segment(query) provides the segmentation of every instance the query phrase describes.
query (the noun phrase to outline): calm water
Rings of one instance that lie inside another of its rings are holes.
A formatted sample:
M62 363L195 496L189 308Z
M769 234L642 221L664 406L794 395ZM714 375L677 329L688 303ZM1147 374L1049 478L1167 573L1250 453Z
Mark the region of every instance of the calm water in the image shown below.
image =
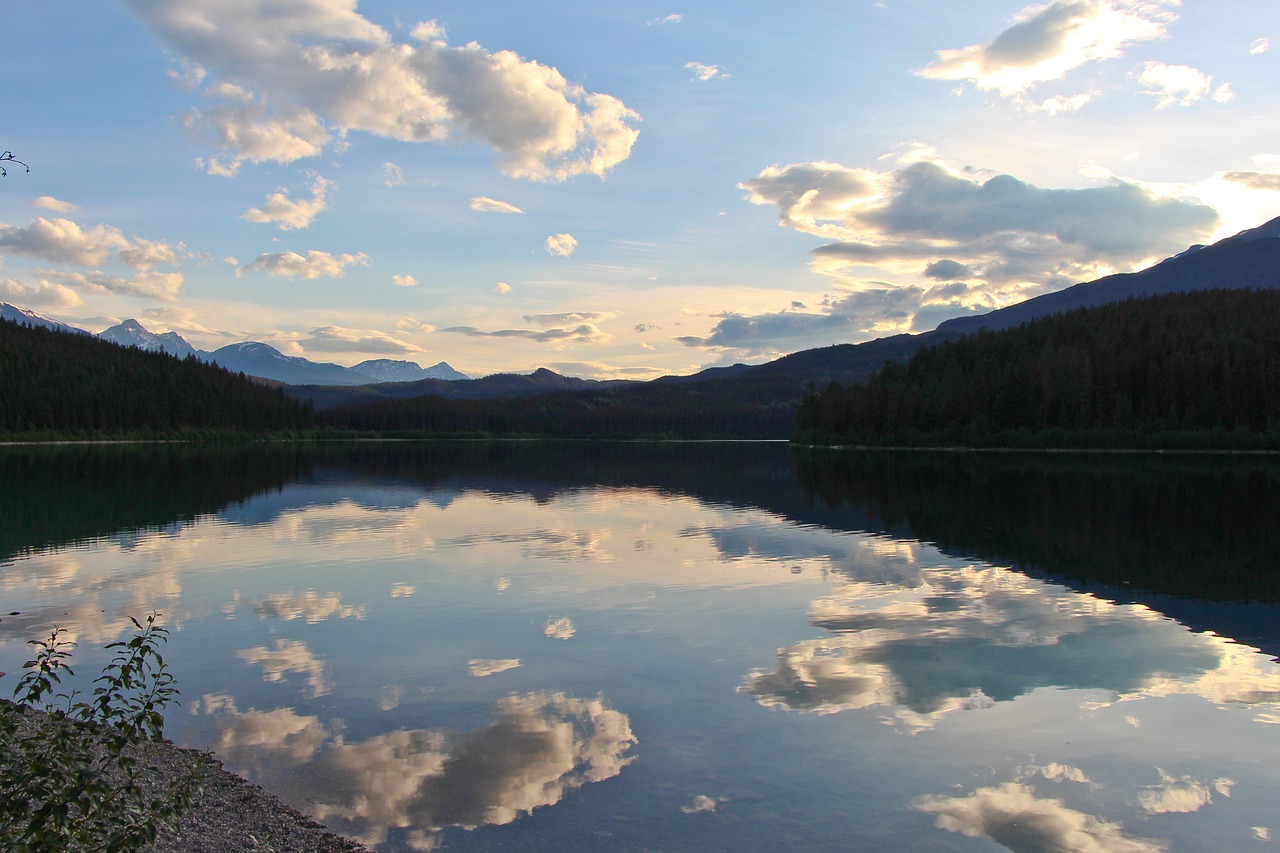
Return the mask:
M96 648L125 634L126 617L158 609L173 633L166 653L184 695L166 730L180 744L214 750L228 765L337 829L383 850L580 850L1263 851L1280 837L1280 463L1263 459L948 455L797 456L780 444L569 445L513 443L224 449L126 448L0 449L0 612L0 666L10 690L32 639L56 623L73 631L83 675L102 663Z

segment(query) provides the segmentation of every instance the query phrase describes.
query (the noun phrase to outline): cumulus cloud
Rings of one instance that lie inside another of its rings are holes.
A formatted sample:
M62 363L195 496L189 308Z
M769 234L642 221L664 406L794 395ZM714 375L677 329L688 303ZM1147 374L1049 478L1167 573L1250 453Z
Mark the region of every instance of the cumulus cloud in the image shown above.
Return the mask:
M1160 769L1161 780L1159 784L1145 788L1137 794L1137 804L1139 809L1148 814L1185 813L1194 812L1213 802L1213 792L1229 797L1234 781L1221 778L1206 783L1189 776L1175 777Z
M136 270L147 271L158 265L179 265L190 257L190 251L182 243L172 244L135 237L127 237L117 228L107 225L97 225L86 229L70 219L38 217L26 228L0 223L0 252L10 252L56 263L66 263L81 266L98 266L117 260Z
M557 617L548 619L544 627L544 633L547 637L555 639L569 639L574 636L576 632L576 628L569 617Z
M5 295L6 301L12 301L22 305L55 309L73 308L83 304L82 298L73 290L65 285L43 279L39 280L33 284L26 284L13 279L4 279L0 284L0 291Z
M611 340L612 336L602 331L592 323L583 323L575 326L563 328L550 328L541 330L521 329L507 329L492 331L483 331L471 326L458 326L443 328L438 331L461 334L471 337L520 338L542 343L564 344L579 343L602 343Z
M87 273L52 270L38 270L36 274L41 287L56 285L90 293L135 296L171 302L176 300L184 282L182 274L175 272L141 271L129 276L117 276L94 270Z
M285 674L294 673L303 675L307 680L309 697L313 698L329 693L329 688L326 683L324 663L311 652L305 642L278 638L271 649L259 646L237 652L237 656L247 663L261 667L266 682L283 682Z
M1244 171L1232 171L1224 173L1222 177L1229 182L1238 183L1253 189L1263 190L1280 191L1280 173Z
M436 331L434 326L411 317L403 317L396 321L395 327L397 330L416 333L428 333Z
M704 82L719 78L728 78L730 75L722 70L718 65L709 65L694 61L686 62L684 67L692 72L694 78Z
M513 289L511 285L506 282L498 282L495 286L494 291L499 294L506 294L512 292Z
M524 213L523 209L509 203L482 196L471 199L470 204L471 209L482 212L487 212L517 214Z
M568 257L572 255L576 249L578 242L570 233L560 233L547 237L545 244L546 251L550 254L556 256Z
M365 253L335 255L317 250L311 250L304 256L291 251L282 253L262 253L252 262L238 266L236 272L238 277L246 272L261 271L273 276L297 279L298 278L310 280L322 277L342 277L347 267L353 265L368 266L369 260Z
M392 276L392 282L395 286L402 287L413 287L419 284L417 279L411 275L397 274Z
M32 206L41 209L45 209L64 214L73 212L79 208L72 203L64 201L48 196L42 196L33 199Z
M1163 842L1127 837L1121 826L1069 808L1059 799L1038 798L1029 787L1015 783L1006 783L996 787L982 788L965 797L934 796L921 798L913 805L922 811L936 815L936 824L939 828L974 838L985 838L1010 850L1025 851L1074 851L1078 853L1158 853L1168 848Z
M1171 106L1190 106L1207 98L1219 103L1227 103L1235 98L1229 84L1223 84L1215 88L1211 77L1196 68L1182 65L1170 65L1159 62L1146 62L1138 73L1139 82L1146 87L1142 92L1157 98L1157 108L1162 109Z
M423 348L374 330L351 329L335 326L327 326L314 329L305 337L297 341L308 351L331 352L373 353L387 355L408 355L426 352Z
M316 624L332 618L347 618L364 619L367 609L362 605L343 604L339 593L333 592L322 594L311 589L300 593L277 593L269 595L261 601L242 601L237 593L235 597L237 604L243 603L261 618L277 618L287 620L302 619L309 624Z
M568 80L556 69L507 51L492 52L475 43L450 47L443 27L434 22L418 23L407 42L396 41L391 33L360 15L355 0L303 0L287 4L226 3L219 0L129 0L133 10L191 65L201 67L202 91L211 104L187 115L187 126L213 139L223 151L222 159L207 161L207 169L232 175L245 160L287 162L320 154L332 139L356 131L403 142L438 142L462 138L482 140L497 151L500 169L510 177L555 182L583 174L602 176L630 156L639 116L612 95L590 92Z
M1096 89L1091 91L1070 96L1058 96L1039 102L1028 102L1025 107L1034 112L1042 112L1050 116L1055 116L1059 114L1078 111L1100 95Z
M687 345L726 348L748 345L740 354L772 354L791 344L836 343L876 333L930 329L924 322L1003 306L1039 293L1141 266L1207 240L1219 222L1213 208L1136 183L1112 178L1108 184L1078 189L1037 187L1009 175L954 168L927 150L914 150L888 170L848 167L826 161L772 166L740 185L751 203L776 207L780 225L832 241L811 250L813 271L832 277L836 286L857 296L828 300L820 312L774 312L751 317L728 315L707 335L680 338ZM965 289L945 291L921 286L921 270L926 281L964 269ZM892 284L878 278L888 273L899 279Z
M242 218L255 223L274 223L282 230L302 229L308 227L316 216L327 208L327 193L331 183L319 175L315 175L309 188L312 195L310 199L291 199L283 188L269 195L261 208L252 208L242 213Z
M1060 79L1069 72L1087 63L1118 57L1132 44L1163 38L1169 25L1177 19L1162 3L1124 0L1055 0L1045 5L1031 5L1017 15L1013 24L989 41L961 48L937 51L937 60L918 72L919 76L942 80L967 80L984 90L997 90L1005 97L1013 97L1042 82Z

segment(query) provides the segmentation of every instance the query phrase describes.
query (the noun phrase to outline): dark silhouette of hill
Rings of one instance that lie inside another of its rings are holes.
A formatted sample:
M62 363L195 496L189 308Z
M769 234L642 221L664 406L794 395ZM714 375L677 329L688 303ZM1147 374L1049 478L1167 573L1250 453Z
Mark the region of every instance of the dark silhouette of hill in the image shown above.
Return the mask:
M806 396L798 415L797 434L801 441L821 444L1140 447L1280 447L1280 290L1194 290L1140 298L1040 317L1013 328L981 332L918 350L905 365L890 364L866 382L845 389L836 384Z

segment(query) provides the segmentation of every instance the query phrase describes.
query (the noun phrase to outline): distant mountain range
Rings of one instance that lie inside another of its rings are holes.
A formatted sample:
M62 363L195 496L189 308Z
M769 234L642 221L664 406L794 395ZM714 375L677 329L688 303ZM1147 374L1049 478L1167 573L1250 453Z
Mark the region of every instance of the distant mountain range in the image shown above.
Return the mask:
M291 385L358 386L379 383L413 382L422 380L459 381L471 378L443 362L424 369L415 362L389 359L373 359L348 367L330 363L317 363L301 357L286 356L268 344L257 342L231 344L211 352L197 350L176 332L158 333L150 331L135 319L128 319L99 333L97 337L120 345L148 351L165 352L179 358L193 356L233 371ZM91 333L8 303L0 302L0 318L22 324L85 334Z
M155 334L132 319L104 331L101 337L129 346L166 351L181 357L192 354L235 371L284 383L290 396L311 401L319 408L433 395L453 399L485 400L577 391L608 391L615 395L635 395L637 406L661 399L664 407L677 405L671 393L677 390L706 395L756 401L763 408L793 407L810 381L820 387L833 380L846 384L863 381L889 361L904 361L922 347L937 344L983 329L1006 329L1039 317L1141 296L1219 288L1280 288L1280 222L1279 218L1208 246L1194 246L1147 269L1083 283L985 314L952 319L925 333L892 336L858 344L843 344L798 352L761 365L713 368L687 376L667 376L650 382L586 380L563 376L542 368L531 374L500 374L473 380L443 362L425 369L413 362L377 359L348 367L285 355L265 343L249 342L229 345L211 353L196 351L176 333ZM0 316L15 322L81 331L22 308L0 302Z

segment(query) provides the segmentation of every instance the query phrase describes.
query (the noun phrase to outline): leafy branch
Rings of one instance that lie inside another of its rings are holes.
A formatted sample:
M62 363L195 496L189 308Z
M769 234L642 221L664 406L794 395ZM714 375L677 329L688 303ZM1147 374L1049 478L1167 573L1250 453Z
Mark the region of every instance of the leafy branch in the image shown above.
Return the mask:
M0 837L5 837L8 851L134 851L153 841L161 825L173 827L192 798L195 780L189 774L163 783L157 779L157 767L145 760L147 742L161 739L165 708L176 701L177 689L158 649L167 639L167 630L157 624L158 614L152 612L144 624L130 617L136 630L132 638L105 646L117 653L95 681L92 701L77 701L78 692L59 692L63 675L75 675L69 661L75 644L63 638L64 630L55 626L47 639L28 641L37 648L13 694L18 703L0 702Z
M31 172L30 168L25 162L18 160L12 152L8 150L4 150L0 155L0 178L7 177L8 172L2 163L15 163L22 166L28 174Z

